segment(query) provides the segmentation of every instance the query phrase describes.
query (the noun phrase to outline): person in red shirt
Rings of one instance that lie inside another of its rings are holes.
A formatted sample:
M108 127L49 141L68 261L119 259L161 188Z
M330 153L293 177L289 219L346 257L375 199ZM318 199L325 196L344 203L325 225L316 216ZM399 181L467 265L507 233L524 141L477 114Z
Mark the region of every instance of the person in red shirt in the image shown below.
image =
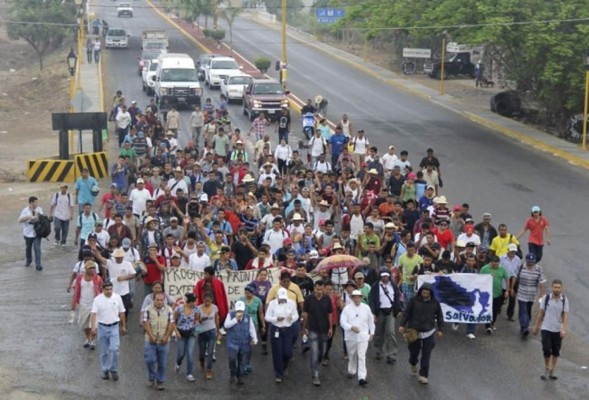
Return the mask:
M449 226L447 221L441 221L438 226L437 232L435 234L438 242L441 246L443 250L447 250L453 253L453 245L455 241L454 236L452 232L448 227Z
M548 219L543 216L539 206L533 206L531 210L531 216L526 221L521 231L516 236L518 240L527 231L529 231L528 244L528 251L536 256L536 262L538 262L542 259L544 243L544 233L546 236L546 244L550 245L550 240L549 223Z
M119 201L119 194L117 188L117 184L113 182L110 186L110 191L104 194L101 199L101 205L99 211L100 213L104 208L105 212L105 218L111 218L111 210L115 204Z
M152 293L152 287L153 283L159 281L163 282L163 273L166 267L166 261L165 257L158 255L158 249L157 245L153 244L148 247L148 254L143 261L145 265L145 269L142 270L142 272L144 283L144 294L147 295Z
M218 308L220 321L224 321L228 313L229 308L228 299L223 281L215 277L215 271L213 267L209 266L204 269L204 278L198 281L194 287L193 292L197 297L197 305L203 304L205 294L210 293L213 297L213 302Z

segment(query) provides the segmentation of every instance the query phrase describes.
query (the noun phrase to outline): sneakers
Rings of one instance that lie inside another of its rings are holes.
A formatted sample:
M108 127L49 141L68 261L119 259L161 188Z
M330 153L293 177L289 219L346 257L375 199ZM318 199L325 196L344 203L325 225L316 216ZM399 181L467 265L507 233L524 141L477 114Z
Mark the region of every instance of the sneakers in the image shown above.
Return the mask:
M43 267L41 265L37 265L36 268L37 271L39 271L43 270Z
M91 341L90 344L90 350L95 350L96 346L94 341Z
M411 370L413 374L414 372L414 374L418 372L418 368L417 365L411 365Z
M328 359L324 359L322 362L322 366L329 366L329 361Z
M359 381L359 385L363 387L367 385L368 383L369 382L365 379L360 379Z
M421 376L419 376L418 379L419 383L424 384L428 384L428 378Z
M452 325L452 329L455 331L457 331L459 328L459 324L457 323L453 323Z
M180 370L180 365L178 364L176 364L174 369L175 373L178 373Z
M321 384L320 379L319 381L319 377L313 377L312 382L314 386L320 386Z
M210 380L212 379L213 375L212 370L207 370L205 373L205 379Z
M149 380L148 382L148 386L149 388L153 388L155 383L155 381L153 380Z
M86 340L83 346L83 348L89 348L90 346L90 341Z
M111 371L111 374L110 372L113 381L118 381L119 377L118 373L115 371Z
M353 373L348 372L347 375L348 379L351 379L355 377L355 374Z
M54 243L55 246L58 246L59 245L59 241L57 239Z
M161 382L160 382L156 384L156 389L159 391L163 391L165 388L163 383Z
M471 340L473 340L477 337L472 333L468 333L467 335L466 333L466 337Z
M494 331L493 333L493 329L492 327L488 327L487 329L486 327L486 333L489 335L493 335Z
M551 370L549 373L549 378L552 380L557 380L558 378L555 374L554 376L554 371Z
M195 380L194 376L191 374L190 374L186 376L186 380L190 382L194 382Z
M543 375L541 375L541 379L545 381L548 380L548 375L549 377L550 372L549 370L545 370Z
M276 377L275 379L275 383L282 383L282 381L283 381L281 377Z
M105 371L101 373L101 378L104 380L109 380L109 375L108 371Z

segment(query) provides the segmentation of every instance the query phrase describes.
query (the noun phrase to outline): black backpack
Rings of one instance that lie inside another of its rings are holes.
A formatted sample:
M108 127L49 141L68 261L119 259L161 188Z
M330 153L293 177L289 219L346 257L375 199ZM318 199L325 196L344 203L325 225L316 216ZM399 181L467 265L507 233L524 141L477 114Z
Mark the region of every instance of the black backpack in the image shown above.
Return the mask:
M48 217L43 214L39 214L37 220L34 224L34 228L36 236L42 238L46 238L50 235L51 231L51 226L52 218Z

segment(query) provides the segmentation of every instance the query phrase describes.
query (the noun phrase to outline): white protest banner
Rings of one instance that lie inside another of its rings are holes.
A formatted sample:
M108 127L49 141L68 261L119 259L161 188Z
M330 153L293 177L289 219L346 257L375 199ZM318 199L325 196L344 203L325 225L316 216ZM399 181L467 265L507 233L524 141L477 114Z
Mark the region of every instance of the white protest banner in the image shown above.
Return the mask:
M168 268L165 273L165 277L164 284L166 293L174 298L184 295L189 292L192 293L196 282L204 277L204 273L182 268ZM224 283L229 302L231 306L244 295L244 289L247 284L254 280L257 274L258 270L246 270L244 271L222 271L217 273L216 277ZM278 282L281 268L272 268L268 270L268 281L273 284Z
M492 322L492 276L487 274L459 274L439 275L420 275L417 282L418 288L425 282L431 283L434 296L441 304L445 322L456 323L469 323L480 324Z

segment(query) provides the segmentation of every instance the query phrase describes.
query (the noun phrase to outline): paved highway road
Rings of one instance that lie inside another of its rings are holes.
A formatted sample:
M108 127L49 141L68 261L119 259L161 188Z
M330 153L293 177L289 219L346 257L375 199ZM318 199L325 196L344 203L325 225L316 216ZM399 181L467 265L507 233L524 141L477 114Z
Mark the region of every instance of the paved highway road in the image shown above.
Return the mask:
M580 171L498 136L429 103L418 100L380 84L314 50L294 44L290 47L291 87L302 98L321 93L330 100L331 115L348 112L359 127L366 129L372 142L382 148L394 142L398 149L407 148L417 163L426 146L433 146L443 162L446 185L444 192L453 202L470 201L476 214L490 211L517 230L531 203L540 203L554 223L554 247L548 249L546 265L550 275L564 277L573 306L572 330L584 334L586 316L578 315L586 302L581 298L586 286L584 269L575 261L584 258L582 219L571 213L573 209L582 209L588 179ZM406 347L400 342L398 366L391 366L375 361L370 353L368 366L370 383L365 390L347 378L338 339L331 365L322 371L322 388L311 387L308 358L296 354L288 379L280 386L273 384L270 356L253 355L254 372L244 387L237 389L228 385L228 371L224 349L219 349L214 381L205 383L199 375L193 385L171 372L166 395L175 398L232 399L237 397L298 399L319 396L328 399L344 398L405 399L491 399L517 397L524 399L560 398L567 399L587 397L587 378L578 365L587 360L585 341L567 340L558 383L540 381L541 361L540 345L537 339L522 343L517 336L517 327L501 318L496 335L489 337L479 334L476 341L466 341L462 327L460 333L447 329L445 338L439 340L433 356L430 386L420 386L408 371ZM64 290L73 255L54 250L47 254L43 276L33 275L20 265L3 266L2 281L7 283L4 295L7 300L0 305L0 315L14 315L14 325L1 326L2 366L19 372L19 380L25 388L62 399L77 398L135 399L156 397L146 386L146 373L142 353L143 338L137 324L137 311L131 312L130 335L122 340L121 380L104 382L100 379L97 355L81 349L81 336L75 327L65 324L68 296ZM117 19L112 8L101 7L98 14L114 27L118 23L132 30L134 37L128 50L105 51L107 93L119 89L144 106L147 98L141 91L135 59L139 52L138 36L143 28L172 28L141 2L133 2L137 6L134 19ZM251 58L266 52L274 58L279 55L277 33L239 19L234 36L236 48ZM175 52L185 52L195 57L199 54L177 31L170 30L170 49ZM249 123L240 116L241 108L232 106L232 119L245 128ZM256 50L255 42L264 40L263 51ZM102 0L97 4L111 6L113 2ZM173 367L173 344L169 366ZM27 336L27 345L23 346L23 336Z

